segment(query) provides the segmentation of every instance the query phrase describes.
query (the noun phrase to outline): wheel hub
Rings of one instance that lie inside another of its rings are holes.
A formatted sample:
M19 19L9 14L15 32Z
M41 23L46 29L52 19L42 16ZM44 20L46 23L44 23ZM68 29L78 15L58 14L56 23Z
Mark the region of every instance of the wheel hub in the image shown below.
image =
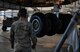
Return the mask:
M36 19L35 18L32 22L33 28L34 31L38 31L40 27L39 21Z

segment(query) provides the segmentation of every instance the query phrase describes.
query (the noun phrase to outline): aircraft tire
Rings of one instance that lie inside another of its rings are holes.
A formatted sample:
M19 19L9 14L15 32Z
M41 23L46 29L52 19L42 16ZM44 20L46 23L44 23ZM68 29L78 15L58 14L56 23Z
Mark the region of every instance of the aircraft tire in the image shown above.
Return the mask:
M47 34L48 36L52 36L52 35L56 34L61 27L61 22L60 21L55 14L51 13L46 13L48 14L45 14L47 24L46 27Z
M43 13L37 12L38 13L34 13L31 17L30 22L31 22L33 27L33 31L36 35L38 38L39 36L39 38L44 36L44 32L45 24L45 18L43 17L45 17Z
M63 34L65 31L72 17L72 15L68 14L60 14L59 16L60 22L61 20L62 25L61 29L56 33L60 34Z

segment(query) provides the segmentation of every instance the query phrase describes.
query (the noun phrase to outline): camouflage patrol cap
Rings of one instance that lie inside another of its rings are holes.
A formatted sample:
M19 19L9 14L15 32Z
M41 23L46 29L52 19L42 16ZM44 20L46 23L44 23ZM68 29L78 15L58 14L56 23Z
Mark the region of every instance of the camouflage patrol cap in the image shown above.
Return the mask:
M21 8L18 13L18 16L21 17L26 17L27 15L27 10L25 8Z

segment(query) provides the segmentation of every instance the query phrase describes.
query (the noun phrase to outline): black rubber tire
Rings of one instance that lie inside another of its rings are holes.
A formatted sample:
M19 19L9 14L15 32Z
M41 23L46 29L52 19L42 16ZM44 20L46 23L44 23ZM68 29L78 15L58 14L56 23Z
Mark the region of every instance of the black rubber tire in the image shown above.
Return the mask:
M72 15L70 14L61 14L60 12L59 18L62 24L62 25L61 29L56 33L60 34L63 34L65 31L72 17Z
M7 27L6 26L2 26L2 30L5 31L7 30Z
M45 29L46 33L45 34L49 36L51 36L57 33L58 31L61 27L61 22L60 21L55 14L51 13L47 13L46 15L45 13L46 25L46 31Z
M35 33L38 38L39 36L39 38L44 36L44 32L45 24L45 17L43 13L38 12L34 14L31 16L30 22L32 23L32 24L34 32ZM38 26L36 24L37 22ZM37 28L36 29L36 27L37 27Z
M45 28L45 34L49 36L52 36L51 32L52 26L51 20L48 13L46 14L45 15L46 24L44 25L46 25Z

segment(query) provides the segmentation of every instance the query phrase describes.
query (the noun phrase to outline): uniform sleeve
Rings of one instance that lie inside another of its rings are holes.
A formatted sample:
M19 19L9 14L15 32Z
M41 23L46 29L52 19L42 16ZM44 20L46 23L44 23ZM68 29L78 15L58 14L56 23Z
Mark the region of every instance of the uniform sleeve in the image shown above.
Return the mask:
M30 32L32 43L35 44L37 43L37 38L34 32L33 31L32 24L30 22Z
M10 37L11 47L14 47L14 25L12 25L10 31Z

